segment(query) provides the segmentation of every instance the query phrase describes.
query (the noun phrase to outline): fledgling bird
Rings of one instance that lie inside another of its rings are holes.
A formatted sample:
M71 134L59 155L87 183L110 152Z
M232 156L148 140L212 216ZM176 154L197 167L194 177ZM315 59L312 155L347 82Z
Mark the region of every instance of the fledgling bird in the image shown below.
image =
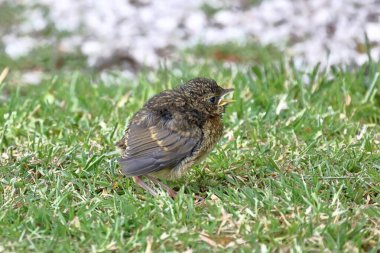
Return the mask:
M195 78L171 90L164 91L150 98L145 104L132 118L121 140L116 144L122 151L121 157L118 161L121 167L122 174L133 177L136 183L156 197L157 192L142 180L140 176L145 176L154 183L159 185L168 192L171 197L176 197L176 192L161 182L160 179L174 179L178 178L193 165L201 160L211 151L223 134L223 125L222 118L226 105L234 101L223 97L234 89L222 89L214 80L203 78Z

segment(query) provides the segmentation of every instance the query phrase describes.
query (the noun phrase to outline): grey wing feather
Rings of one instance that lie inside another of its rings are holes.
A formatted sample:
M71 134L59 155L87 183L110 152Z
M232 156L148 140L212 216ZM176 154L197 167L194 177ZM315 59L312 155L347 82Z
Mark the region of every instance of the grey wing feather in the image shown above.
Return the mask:
M164 169L172 169L177 165L185 158L190 155L197 145L200 139L197 134L188 137L183 136L176 132L171 131L167 129L155 127L144 127L133 124L129 128L127 139L127 147L125 153L122 158L118 159L122 169L122 173L128 176L139 176L144 175Z

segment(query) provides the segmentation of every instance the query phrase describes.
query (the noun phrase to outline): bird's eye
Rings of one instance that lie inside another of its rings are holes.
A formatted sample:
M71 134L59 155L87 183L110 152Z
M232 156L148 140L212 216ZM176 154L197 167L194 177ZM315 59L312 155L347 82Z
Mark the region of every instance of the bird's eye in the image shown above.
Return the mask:
M217 99L216 97L211 97L210 99L209 97L209 102L213 104L215 104Z

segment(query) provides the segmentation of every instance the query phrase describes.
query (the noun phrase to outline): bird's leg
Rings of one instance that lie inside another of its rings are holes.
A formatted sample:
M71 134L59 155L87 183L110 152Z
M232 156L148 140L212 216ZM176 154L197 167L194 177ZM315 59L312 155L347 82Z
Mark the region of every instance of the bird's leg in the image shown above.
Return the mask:
M150 176L145 176L149 179L153 182L153 183L158 184L165 190L166 190L170 197L175 198L177 194L177 192L172 189L168 186L163 183L159 180L155 178Z
M158 193L143 181L140 176L135 176L133 177L136 184L137 184L144 189L154 196L157 196L158 194Z
M159 184L163 189L167 191L170 197L175 198L177 196L177 192L172 189L168 186L163 183L159 180L155 178L150 176L145 176L149 179L154 183L157 184ZM204 204L205 200L203 197L197 195L194 196L195 200L195 204L198 205Z

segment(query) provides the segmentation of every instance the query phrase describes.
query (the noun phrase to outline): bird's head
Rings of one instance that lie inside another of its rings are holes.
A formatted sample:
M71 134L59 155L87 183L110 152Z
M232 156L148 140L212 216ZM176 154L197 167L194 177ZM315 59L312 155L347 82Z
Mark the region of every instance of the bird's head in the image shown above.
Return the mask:
M227 105L234 101L225 97L235 89L225 89L219 86L214 80L203 78L196 78L191 80L180 86L180 90L184 93L193 108L194 109L202 113L203 115L212 117L223 114Z

